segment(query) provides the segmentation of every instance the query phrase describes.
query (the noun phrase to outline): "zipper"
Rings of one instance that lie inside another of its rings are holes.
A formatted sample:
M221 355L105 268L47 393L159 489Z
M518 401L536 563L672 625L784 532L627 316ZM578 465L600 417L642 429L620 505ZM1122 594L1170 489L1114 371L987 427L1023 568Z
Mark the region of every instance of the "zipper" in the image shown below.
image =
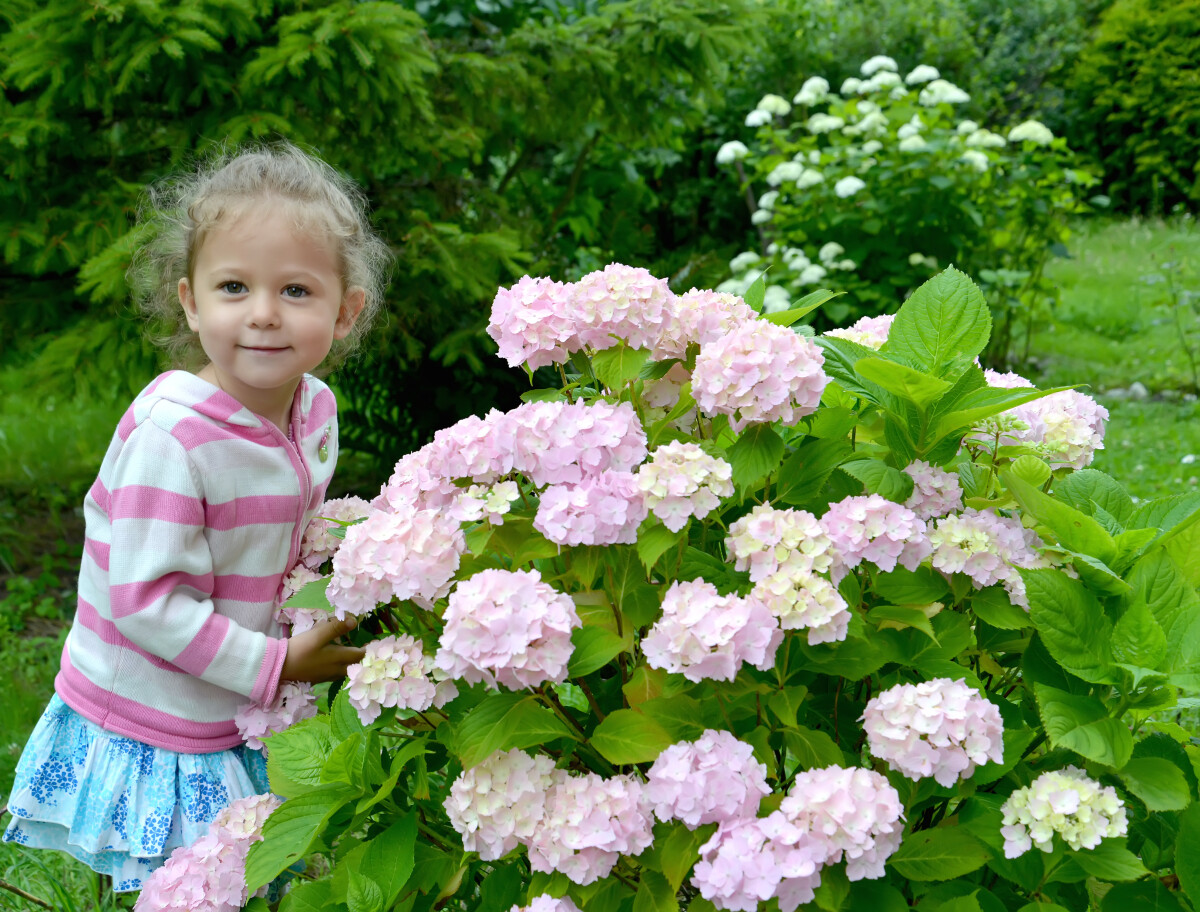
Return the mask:
M286 566L283 571L285 575L295 566L299 553L305 528L304 520L307 506L312 494L312 478L305 459L300 441L302 440L298 427L299 423L293 418L291 426L292 435L296 440L291 440L272 424L271 426L286 448L300 485L300 495L296 521L293 529L289 557Z

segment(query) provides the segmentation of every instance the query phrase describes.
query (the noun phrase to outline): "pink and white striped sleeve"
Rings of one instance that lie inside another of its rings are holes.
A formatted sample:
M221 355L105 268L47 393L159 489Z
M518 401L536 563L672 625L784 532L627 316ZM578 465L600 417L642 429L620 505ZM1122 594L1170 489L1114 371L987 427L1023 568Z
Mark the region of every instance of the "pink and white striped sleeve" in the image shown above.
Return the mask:
M111 543L109 562L109 595L112 620L121 634L143 650L168 661L182 671L261 702L268 702L277 690L287 642L241 626L215 610L213 596L216 577L212 554L206 537L203 489L185 449L170 433L151 421L144 421L130 433L104 482L108 488Z

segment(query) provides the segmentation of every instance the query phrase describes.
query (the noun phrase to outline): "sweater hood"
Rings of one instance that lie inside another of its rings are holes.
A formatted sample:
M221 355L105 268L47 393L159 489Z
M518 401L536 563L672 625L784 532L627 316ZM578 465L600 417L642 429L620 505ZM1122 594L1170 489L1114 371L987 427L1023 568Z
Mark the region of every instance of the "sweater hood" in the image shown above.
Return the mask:
M271 433L271 424L244 406L232 396L209 382L187 371L173 370L159 375L137 396L135 403L149 405L155 401L164 400L183 406L218 424L259 433ZM298 386L292 406L292 421L299 419L302 425L312 405L312 389L309 376L305 375Z

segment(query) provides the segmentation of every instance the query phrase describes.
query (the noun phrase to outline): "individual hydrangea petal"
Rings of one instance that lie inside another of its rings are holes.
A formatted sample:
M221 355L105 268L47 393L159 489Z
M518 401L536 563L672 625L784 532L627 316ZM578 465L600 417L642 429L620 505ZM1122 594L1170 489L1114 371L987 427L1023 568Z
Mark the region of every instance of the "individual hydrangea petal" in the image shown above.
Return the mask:
M709 823L724 824L753 817L760 801L770 790L766 782L766 767L755 759L752 747L726 731L706 730L697 741L675 743L662 752L648 771L645 795L661 821L680 820L690 829Z
M735 327L724 337L701 347L692 375L693 393L700 411L706 415L726 414L734 430L739 431L748 424L781 420L789 422L815 411L828 380L823 370L823 355L814 343L790 329L761 320Z
M939 784L949 787L970 777L978 765L1003 761L1003 722L996 706L962 681L940 678L917 684L900 684L878 694L869 701L861 718L870 752L910 779L933 777Z
M264 748L263 738L286 729L305 719L314 717L317 713L316 700L311 683L288 681L280 684L273 701L269 704L248 703L241 706L235 714L234 721L243 739L250 748L257 750Z
M704 679L733 680L744 661L764 670L773 664L776 651L783 635L775 619L759 600L732 595L721 596L713 584L700 580L672 583L662 600L662 614L641 643L649 666L683 674L690 680L698 682Z
M567 678L567 663L572 652L571 631L581 625L573 600L543 581L538 571L487 569L459 582L449 598L443 620L444 626L434 664L450 677L518 690L548 682L561 683Z
M543 755L530 756L517 748L504 752L496 751L476 766L463 770L452 784L444 804L450 824L462 836L464 850L478 852L483 860L496 860L532 838L536 826L542 817L547 793L557 780L553 760Z
M530 864L534 871L548 873L559 871L577 884L586 885L609 874L620 855L638 855L653 842L653 817L641 783L631 776L619 775L607 779L593 773L580 776L560 776L546 795L544 812L527 844Z
M1093 849L1105 838L1125 836L1128 826L1124 804L1112 787L1102 786L1076 767L1070 765L1064 769L1043 773L1028 786L1014 791L1002 807L1005 858L1016 858L1035 846L1047 854L1053 850L1052 837L1057 832L1072 850Z
M887 500L878 494L863 496L852 496L832 505L821 519L821 526L830 538L835 556L831 570L832 579L839 581L852 568L865 560L886 572L892 571L898 563L913 571L931 552L925 523L908 508Z
M654 450L650 461L641 466L636 476L637 485L644 498L645 506L671 531L676 532L682 529L690 517L701 519L719 506L722 499L733 495L732 468L727 461L709 455L697 443L673 441Z

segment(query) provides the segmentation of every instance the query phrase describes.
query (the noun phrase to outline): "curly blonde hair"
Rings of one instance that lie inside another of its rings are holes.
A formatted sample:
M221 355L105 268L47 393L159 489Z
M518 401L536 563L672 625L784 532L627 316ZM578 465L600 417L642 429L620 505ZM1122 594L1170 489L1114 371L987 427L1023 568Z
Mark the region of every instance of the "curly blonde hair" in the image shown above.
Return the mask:
M135 302L153 323L152 340L165 347L175 362L193 368L205 361L198 337L188 326L178 296L179 279L192 280L196 256L207 234L227 219L237 219L265 199L284 203L299 229L337 239L343 290L358 286L365 291L364 307L347 338L336 341L324 366L333 368L354 350L380 310L393 261L391 250L370 226L367 199L356 184L313 155L288 142L221 149L190 172L173 176L148 188L139 213L137 235L146 238L135 253L128 274Z

